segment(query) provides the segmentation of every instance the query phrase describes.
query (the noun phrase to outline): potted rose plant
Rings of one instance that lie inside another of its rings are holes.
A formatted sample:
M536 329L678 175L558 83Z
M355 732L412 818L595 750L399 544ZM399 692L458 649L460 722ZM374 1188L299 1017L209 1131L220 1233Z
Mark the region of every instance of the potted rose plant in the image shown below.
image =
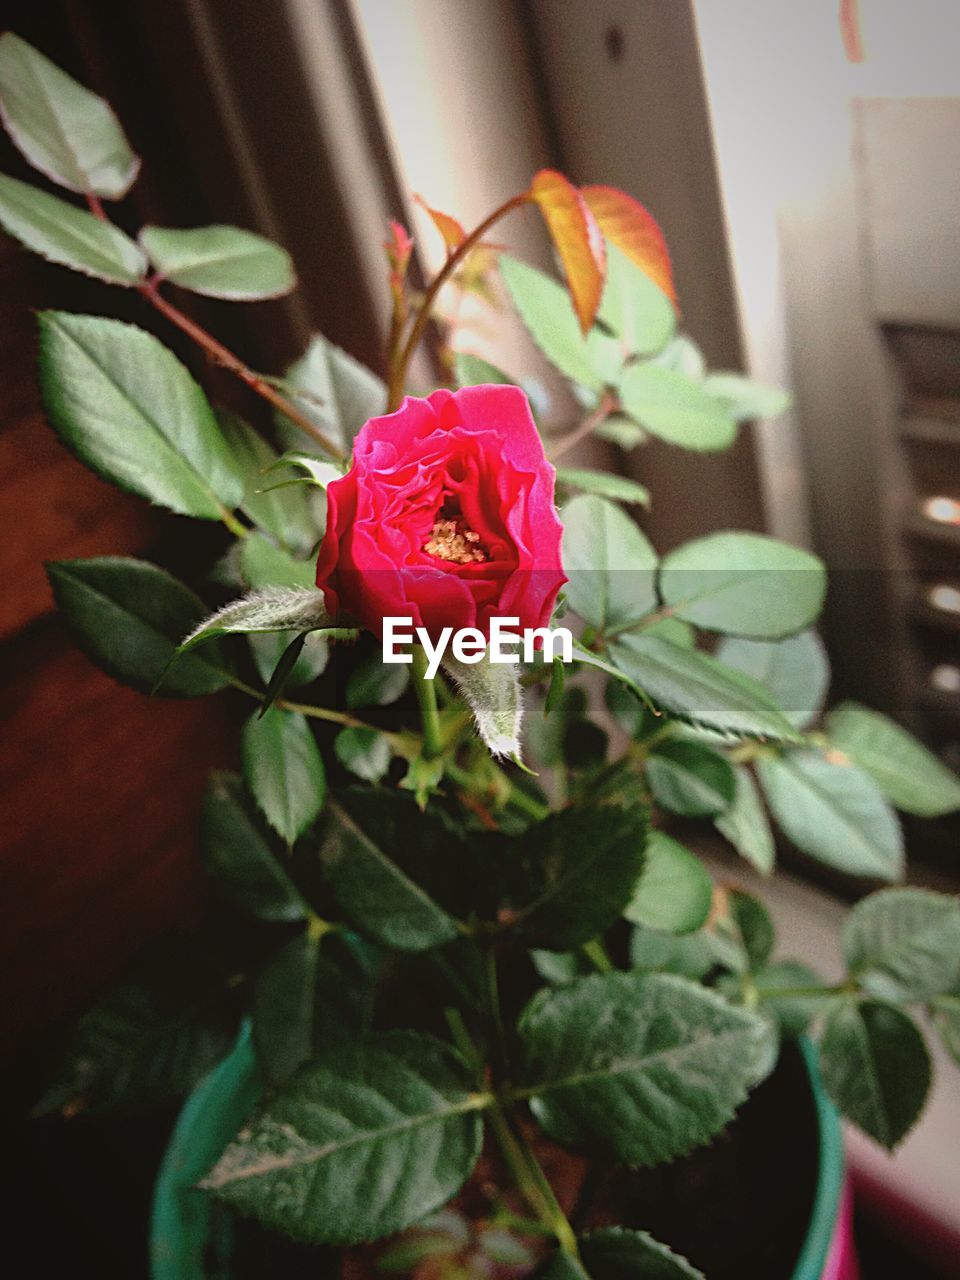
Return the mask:
M83 202L0 176L0 223L31 251L131 291L270 404L268 433L213 408L185 366L147 329L101 317L47 311L40 316L40 381L50 424L67 447L102 476L178 514L223 523L231 541L199 596L156 565L107 556L49 565L54 598L79 646L112 675L146 694L191 698L227 690L250 705L241 741L242 772L212 779L201 822L204 860L217 889L252 922L228 956L196 938L189 956L158 954L81 1017L37 1110L72 1115L189 1094L158 1180L152 1267L158 1277L389 1273L582 1277L821 1274L838 1214L841 1169L833 1104L891 1149L915 1123L931 1083L927 1047L910 1009L926 1006L952 1055L960 1050L960 905L949 895L889 887L860 900L844 925L845 980L828 984L803 965L775 958L771 919L757 897L713 883L702 859L667 831L673 818L711 824L762 874L774 868L770 815L803 853L845 873L893 883L904 874L898 809L928 817L960 806L958 779L894 723L856 704L824 712L829 667L812 627L824 598L824 567L809 553L754 533L717 532L659 556L623 507L650 501L632 479L553 463L591 432L629 451L650 435L702 452L728 447L741 421L777 412L781 396L732 373L707 373L698 347L678 330L668 254L654 221L629 195L543 172L473 231L432 210L447 261L420 296L407 286L412 241L396 223L386 244L394 309L386 382L320 337L281 380L256 374L178 308L179 292L255 301L294 288L292 265L281 248L238 228L144 229L135 242L103 210L128 191L139 165L109 107L12 34L0 38L0 104L9 134L31 164ZM486 288L495 264L512 305L583 407L580 423L543 443L524 390L481 359L443 349L447 386L409 397L406 373L445 284ZM484 239L503 214L523 206L544 217L565 283L488 247ZM750 1253L710 1213L751 1180L769 1184L776 1239L764 1242L752 1211L740 1216ZM776 1218L785 1141L810 1153L793 1220ZM504 625L530 642L498 655Z

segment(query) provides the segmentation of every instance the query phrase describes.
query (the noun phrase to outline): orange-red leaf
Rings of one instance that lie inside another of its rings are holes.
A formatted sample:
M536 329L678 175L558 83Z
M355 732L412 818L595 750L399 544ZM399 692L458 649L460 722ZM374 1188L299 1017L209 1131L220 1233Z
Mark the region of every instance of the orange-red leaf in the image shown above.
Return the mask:
M676 305L677 300L669 252L662 232L653 217L639 202L617 188L593 184L582 189L584 199L591 210L603 234L647 275Z
M597 222L582 195L562 174L551 170L542 170L534 176L529 192L530 197L540 209L563 266L574 307L582 330L585 334L593 323L602 294L605 276L605 245Z
M448 251L452 251L458 248L465 238L466 234L464 229L460 222L452 216L437 210L428 205L421 196L415 194L414 198L430 217L446 244Z
M406 271L413 250L413 241L404 227L397 221L391 220L387 223L389 235L384 244L389 263L393 271L402 279Z
M859 6L859 0L840 0L840 10L839 17L841 33L847 58L852 63L862 63L865 57L863 44Z

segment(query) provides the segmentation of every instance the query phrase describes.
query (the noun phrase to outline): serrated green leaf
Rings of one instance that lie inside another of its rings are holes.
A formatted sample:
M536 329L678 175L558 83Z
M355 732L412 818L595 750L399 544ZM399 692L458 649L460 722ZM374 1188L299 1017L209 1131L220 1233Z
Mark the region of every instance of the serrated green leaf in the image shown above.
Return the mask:
M472 711L478 732L493 757L520 758L520 730L523 713L523 698L518 666L504 663L493 664L485 651L480 662L471 664L459 661L447 650L442 660L443 670L454 683Z
M830 677L829 661L823 643L814 631L808 630L779 641L753 641L725 636L716 650L717 660L741 671L757 680L766 688L777 705L796 728L804 729L818 718L825 704Z
M377 645L359 658L348 676L345 692L347 706L351 709L392 705L406 692L410 682L409 664L384 663L381 646Z
M296 276L290 256L282 247L259 235L236 227L218 225L191 229L168 229L148 225L140 231L139 241L154 267L166 280L198 294L228 300L254 300L278 297L290 292L296 286Z
M784 413L790 404L790 396L783 389L762 384L737 373L729 372L715 372L707 375L702 383L704 391L718 400L729 414L738 422L772 418Z
M530 719L526 733L528 745L536 762L548 767L555 767L565 762L565 743L571 729L577 732L583 725L587 711L587 698L582 688L574 686L565 688L553 709L543 717L534 716Z
M619 918L630 899L645 862L646 818L643 809L608 806L565 810L532 827L524 836L524 852L536 870L538 882L536 897L515 909L513 926L535 945L557 951L575 948L603 932Z
M294 689L310 684L326 669L330 654L330 643L323 632L299 633L284 631L280 632L250 633L249 640L258 672L265 683L270 680L289 645L297 638L303 639L303 647L286 682L286 687Z
M27 160L50 179L76 192L88 192L112 199L120 199L134 182L140 161L132 152L109 104L73 79L33 47L10 31L0 36L0 113L7 131Z
M557 483L567 488L595 494L614 500L645 506L650 506L650 493L644 486L626 477L612 473L580 469L557 468Z
M682 739L668 739L658 744L646 762L646 775L655 799L662 807L682 816L691 818L715 816L728 808L734 799L735 779L731 766L724 756L699 743Z
M646 848L646 864L622 915L629 921L651 929L678 934L690 933L701 928L710 913L713 889L712 882L701 861L685 847L662 832L654 830L650 833Z
M438 861L448 862L455 854L455 841L446 825L433 810L421 814L410 797L394 792L365 790L357 795L341 797L342 804L331 804L319 844L319 857L341 908L357 929L385 946L406 951L427 950L458 937L457 923L420 882Z
M137 245L119 229L90 213L33 186L5 175L0 175L0 226L29 249L50 261L113 284L128 286L137 284L145 278L147 264Z
M751 773L742 765L734 766L735 788L733 803L715 819L715 826L733 846L737 852L763 874L768 874L773 870L776 852L772 831L758 790Z
M347 727L338 734L334 742L334 751L339 761L354 775L366 781L379 782L389 770L392 756L389 741L377 730L364 727Z
M662 600L676 615L704 629L758 639L776 639L793 633L810 624L820 612L826 588L826 574L822 562L810 553L764 535L729 531L697 539L671 551L661 562L659 584Z
M875 783L857 768L828 762L817 750L792 751L781 757L762 757L757 766L761 785L775 819L792 842L811 857L848 874L895 880L903 875L904 855L902 833L898 822Z
M386 388L382 380L358 361L317 333L312 337L304 355L286 370L286 381L295 393L291 397L298 409L346 452L350 451L356 433L366 421L385 412L387 400ZM282 437L287 446L308 452L317 452L317 447L283 416L278 414L277 423Z
M270 922L290 922L303 920L307 912L306 904L250 809L239 778L233 774L214 774L205 794L201 820L201 852L205 868L225 895L258 918Z
M212 1268L228 1257L232 1242L232 1223L220 1221L229 1212L211 1201L194 1185L250 1116L263 1094L263 1082L252 1052L249 1024L244 1024L232 1051L199 1082L180 1113L157 1176L151 1216L150 1255L151 1280L210 1280Z
M924 1040L914 1022L898 1008L878 1001L843 1002L828 1017L820 1047L821 1074L827 1090L843 1114L888 1150L893 1150L912 1128L923 1108L931 1083L931 1066Z
M844 955L851 974L857 978L866 992L880 999L906 1003L927 1000L946 993L960 983L960 899L914 887L879 891L858 902L845 919L842 935Z
M684 935L666 933L635 925L630 938L630 962L632 968L648 973L665 972L699 982L717 967L739 973L740 965L737 950L729 938L707 929Z
M728 448L736 438L737 428L734 420L718 401L704 392L701 385L677 371L652 362L629 364L624 371L618 387L620 402L624 411L647 431L670 443L696 451L716 451Z
M758 1077L759 1064L770 1035L765 1021L730 1004L703 988L675 976L634 973L596 974L565 987L541 991L524 1013L519 1027L525 1053L524 1080L534 1114L548 1132L562 1142L598 1147L631 1164L653 1164L673 1159L710 1140L728 1123Z
M770 914L760 899L740 889L729 889L726 895L727 910L741 942L751 969L761 969L770 958L775 942L775 932Z
M597 318L619 338L625 350L632 355L649 355L662 350L673 334L676 322L676 313L670 300L649 278L614 245L608 241L606 278Z
M87 465L107 479L177 513L217 520L243 500L244 481L204 394L183 365L155 337L129 324L97 317L49 311L40 314L40 383L47 415L63 442Z
M201 654L191 654L174 663L178 641L206 614L206 606L193 592L157 566L128 557L100 557L47 564L47 571L57 605L77 646L112 677L144 693L156 692L167 697L194 697L219 691L231 681L230 669L221 647L215 641Z
M364 971L342 938L318 936L308 928L287 943L257 977L252 999L253 1043L266 1079L273 1086L289 1078L332 1038L358 1034L367 1028L370 1019L372 993L371 974Z
M399 1031L361 1042L343 1042L325 1047L314 1061L276 1092L210 1172L202 1185L240 1212L290 1236L314 1243L346 1244L381 1237L410 1225L449 1200L469 1176L480 1153L482 1129L478 1112L483 1100L472 1093L468 1069L452 1051L427 1035Z
M172 937L152 946L138 960L130 973L93 1003L71 1029L53 1063L52 1078L34 1112L38 1115L61 1111L63 1115L130 1112L185 1093L227 1053L236 1029L236 1018L227 997L229 972L198 938Z
M498 368L480 356L464 352L456 352L454 358L454 369L458 388L490 384L508 384L513 385L515 381Z
M535 1272L536 1280L705 1280L704 1275L685 1260L645 1232L619 1227L609 1227L591 1233L579 1239L579 1259L559 1249Z
M240 567L243 578L247 585L256 590L283 589L323 596L315 587L316 569L314 560L298 560L261 534L253 533L242 540L239 555Z
M939 996L931 1003L930 1012L932 1019L944 1046L955 1062L960 1066L960 987L949 995Z
M268 588L250 593L240 599L230 602L208 617L191 631L180 643L178 653L184 653L215 637L227 634L249 634L288 631L305 632L323 629L330 630L332 620L326 612L323 593L315 588L304 589L292 588Z
M325 773L321 756L308 721L302 714L272 707L263 715L252 716L243 729L241 745L244 778L259 807L272 827L291 845L313 823L323 806L326 792Z
M937 817L960 808L960 779L931 752L887 716L852 702L845 702L831 711L826 721L826 731L831 743L871 776L891 802L899 809L923 817Z
M502 253L499 259L500 272L512 302L529 333L548 360L563 374L579 385L599 392L604 384L595 370L586 338L583 334L566 289L556 280L526 263Z
M610 647L610 656L614 664L612 670L625 676L659 708L696 724L701 724L729 735L795 741L797 734L760 685L746 676L727 668L705 653L687 650L669 641L647 633L624 633Z
M311 498L305 487L288 486L278 490L270 488L272 481L267 472L281 464L275 452L253 428L236 414L218 409L216 416L243 479L245 487L241 505L242 509L255 524L278 540L286 549L296 554L311 550L321 537L322 528L311 508Z
M587 494L575 497L564 505L561 515L563 523L563 564L569 580L565 588L568 605L587 622L601 631L630 627L656 608L655 574L658 558L651 544L635 523L614 504L599 496Z

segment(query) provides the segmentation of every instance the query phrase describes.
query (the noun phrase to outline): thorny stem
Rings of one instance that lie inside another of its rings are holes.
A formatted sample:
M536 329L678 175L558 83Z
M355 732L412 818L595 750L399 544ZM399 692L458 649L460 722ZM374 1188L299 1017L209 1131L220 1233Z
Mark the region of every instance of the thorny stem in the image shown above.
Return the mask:
M388 412L395 410L402 399L407 371L430 317L438 294L458 266L497 221L529 201L527 192L513 197L498 208L465 237L459 246L450 252L444 264L427 289L406 342L392 354L389 382Z
M427 759L434 759L442 754L443 746L435 685L433 680L426 677L428 659L422 646L414 644L412 648L412 672L414 689L420 711L423 731L423 756Z
M574 447L593 432L619 406L615 395L608 390L602 396L600 401L594 410L588 415L580 425L557 443L549 452L550 459L554 462Z

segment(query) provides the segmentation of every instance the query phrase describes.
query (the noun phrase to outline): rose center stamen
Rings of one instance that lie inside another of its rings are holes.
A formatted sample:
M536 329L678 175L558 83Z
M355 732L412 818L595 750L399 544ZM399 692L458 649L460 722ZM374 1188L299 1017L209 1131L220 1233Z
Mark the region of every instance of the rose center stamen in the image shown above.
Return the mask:
M430 539L423 546L423 551L441 560L458 564L482 563L489 558L486 549L480 544L480 535L470 528L462 516L447 517L441 516L435 522Z

